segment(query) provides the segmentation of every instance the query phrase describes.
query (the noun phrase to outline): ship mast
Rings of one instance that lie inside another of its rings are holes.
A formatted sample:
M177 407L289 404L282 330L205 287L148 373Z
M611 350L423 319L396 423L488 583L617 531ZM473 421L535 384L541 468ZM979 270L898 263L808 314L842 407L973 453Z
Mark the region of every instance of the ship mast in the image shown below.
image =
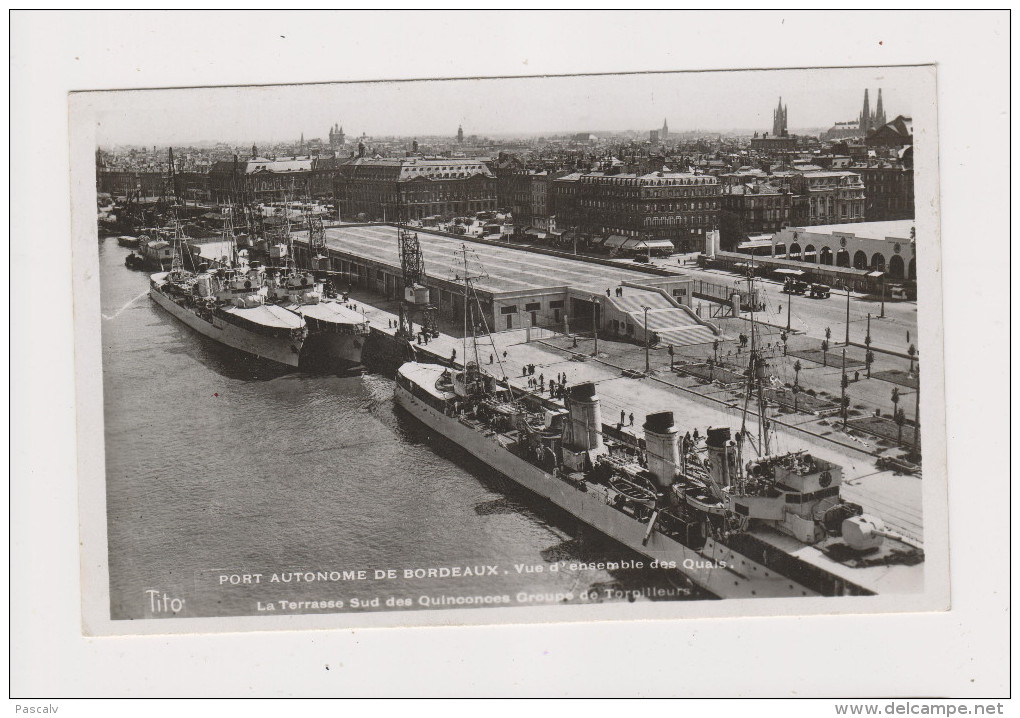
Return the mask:
M468 263L468 251L466 245L462 244L461 252L464 269L464 334L462 343L464 374L466 384L469 378L467 370L468 366L468 349L467 345L469 316L471 324L470 328L472 341L472 347L475 360L475 372L479 374L481 365L478 352L477 339L473 318L473 308L471 304L471 280L481 277L485 275L470 275Z
M171 213L171 225L173 234L172 239L172 250L171 275L175 278L180 278L184 272L183 251L183 235L175 209Z
M754 267L752 258L747 269L748 299L750 307L750 345L747 375L747 382L740 435L744 438L747 434L746 424L750 399L754 397L758 414L757 443L754 447L760 456L768 456L770 452L769 431L769 422L767 414L767 401L764 384L768 366L757 339L755 312L756 299L754 285Z
M235 230L232 219L233 215L233 207L231 206L224 209L225 217L223 232L224 239L229 243L230 255L230 267L237 267L239 263L239 255Z
M286 276L290 277L296 275L296 264L294 258L294 247L290 213L291 211L291 193L285 191L284 196L284 204L283 213L285 224L287 254L285 264ZM292 181L291 190L295 189Z

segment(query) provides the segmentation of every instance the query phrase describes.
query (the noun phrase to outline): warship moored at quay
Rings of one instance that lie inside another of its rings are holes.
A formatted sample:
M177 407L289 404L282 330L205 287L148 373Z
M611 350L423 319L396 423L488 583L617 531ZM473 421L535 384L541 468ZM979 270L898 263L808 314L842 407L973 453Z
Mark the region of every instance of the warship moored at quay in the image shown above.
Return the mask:
M395 401L404 411L513 481L563 509L586 524L665 567L677 569L702 588L721 598L875 595L916 585L917 573L923 570L923 549L840 496L844 468L803 450L773 453L765 392L768 368L753 332L742 425L734 434L729 427L708 428L704 447L681 436L671 410L646 415L643 447L611 436L605 429L595 384L587 381L567 388L562 405L513 386L481 370L476 355L459 369L417 361L405 362L396 373ZM757 442L747 426L751 399L758 403ZM465 254L465 326L476 326L467 316L470 290Z
M186 252L183 238L178 231L170 248L172 267L170 271L153 274L150 278L150 296L161 306L194 330L225 345L253 356L290 367L299 367L306 358L336 370L360 366L364 340L370 331L367 319L335 298L327 297L324 284L311 273L297 270L289 259L283 267L267 267L257 261L248 262L245 250L238 250L231 236L232 256L227 264L214 269L202 265L197 273L184 270L183 257L192 255Z
M599 399L591 382L570 387L563 410L529 394L517 395L471 363L461 371L434 364L407 362L398 370L394 398L403 410L505 476L565 510L588 525L662 565L674 567L714 595L724 598L872 595L901 585L894 575L923 561L922 550L887 532L879 520L862 513L860 506L840 500L841 467L800 450L739 464L740 449L729 428L710 428L703 453L691 447L683 451L672 411L649 415L644 426L647 460L642 463L626 445L604 437Z

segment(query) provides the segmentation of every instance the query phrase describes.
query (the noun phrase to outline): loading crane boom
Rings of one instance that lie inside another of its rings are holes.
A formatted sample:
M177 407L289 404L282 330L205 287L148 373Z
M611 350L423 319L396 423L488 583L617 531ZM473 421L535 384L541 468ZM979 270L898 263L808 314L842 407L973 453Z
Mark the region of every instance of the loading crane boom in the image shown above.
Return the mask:
M415 337L414 322L416 318L421 325L421 331L432 337L439 337L435 306L430 303L429 289L424 285L425 274L423 256L417 233L412 232L403 224L402 205L398 209L398 240L403 282L403 294L399 309L399 323L398 336L408 341Z

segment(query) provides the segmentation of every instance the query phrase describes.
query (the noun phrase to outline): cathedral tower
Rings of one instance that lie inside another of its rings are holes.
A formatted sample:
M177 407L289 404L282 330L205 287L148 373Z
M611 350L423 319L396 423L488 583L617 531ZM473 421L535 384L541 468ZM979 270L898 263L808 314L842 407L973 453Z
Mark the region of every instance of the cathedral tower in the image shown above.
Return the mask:
M886 115L883 104L881 87L879 87L875 111L871 112L870 108L868 90L865 90L864 101L859 126L860 131L865 135L876 130L886 124Z
M773 127L772 133L773 137L788 137L788 114L787 116L788 108L784 106L780 96L778 106L774 112Z
M339 150L345 145L345 135L342 126L336 122L329 132L329 143L332 150Z

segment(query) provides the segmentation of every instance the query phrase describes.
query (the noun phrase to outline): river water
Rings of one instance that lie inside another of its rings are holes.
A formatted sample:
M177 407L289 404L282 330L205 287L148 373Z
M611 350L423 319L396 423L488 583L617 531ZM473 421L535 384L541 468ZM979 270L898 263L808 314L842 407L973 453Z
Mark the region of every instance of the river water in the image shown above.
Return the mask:
M124 267L127 251L109 237L100 243L102 323L111 617L115 619L400 610L471 605L487 600L510 606L641 600L687 600L706 597L677 573L649 569L645 560L501 476L394 407L392 379L373 373L351 377L326 376L274 368L249 359L190 330L154 304L147 296L148 276ZM620 562L613 570L570 563ZM643 560L645 568L622 567Z

